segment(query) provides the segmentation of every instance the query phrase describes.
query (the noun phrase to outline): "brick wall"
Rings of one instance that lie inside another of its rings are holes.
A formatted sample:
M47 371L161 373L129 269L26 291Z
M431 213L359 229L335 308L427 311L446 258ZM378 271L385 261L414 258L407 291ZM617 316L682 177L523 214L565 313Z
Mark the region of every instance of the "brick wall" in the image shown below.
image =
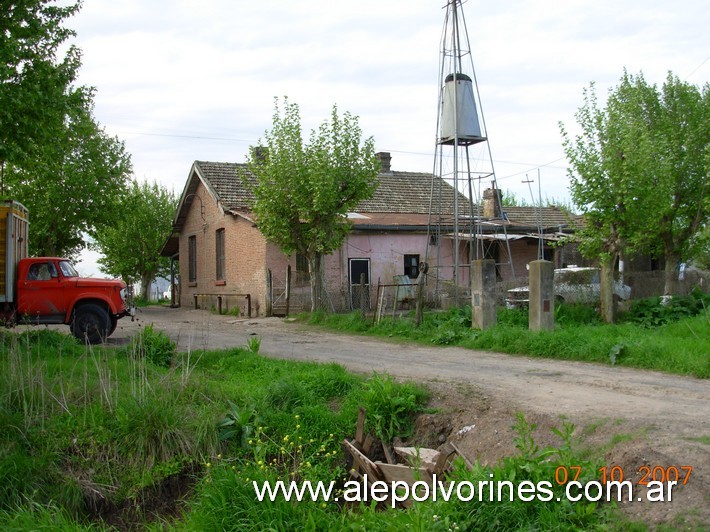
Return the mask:
M201 183L198 187L180 236L180 278L182 283L180 305L189 308L194 308L196 294L249 294L251 298L253 315L263 314L266 280L266 243L264 238L251 222L242 217L224 213ZM220 229L225 229L225 274L223 280L216 280L216 232ZM197 277L196 282L189 283L189 264L188 239L195 235L197 252L196 269Z

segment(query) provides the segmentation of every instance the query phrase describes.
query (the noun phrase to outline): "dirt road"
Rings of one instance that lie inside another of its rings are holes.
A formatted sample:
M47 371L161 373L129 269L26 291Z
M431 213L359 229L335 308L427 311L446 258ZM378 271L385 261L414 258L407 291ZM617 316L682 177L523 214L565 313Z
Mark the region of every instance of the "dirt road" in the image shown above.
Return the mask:
M425 383L434 389L435 401L442 406L442 420L431 420L431 431L453 433L465 425L475 424L479 429L466 435L465 447L479 459L493 460L510 451L510 421L515 411L523 411L543 427L559 424L559 415L577 423L588 444L609 445L609 440L614 433L623 443L610 447L604 458L623 467L627 478L636 477L641 466L693 465L692 477L672 504L629 504L629 512L652 522L663 522L690 513L692 523L710 523L710 485L708 469L710 465L710 381L610 366L515 356L450 347L421 346L332 333L277 318L243 320L196 310L150 307L139 310L137 322L122 320L111 342L122 343L140 327L151 323L176 341L180 350L197 350L244 346L251 335L261 337L261 353L272 357L340 363L352 371L368 373L375 371Z

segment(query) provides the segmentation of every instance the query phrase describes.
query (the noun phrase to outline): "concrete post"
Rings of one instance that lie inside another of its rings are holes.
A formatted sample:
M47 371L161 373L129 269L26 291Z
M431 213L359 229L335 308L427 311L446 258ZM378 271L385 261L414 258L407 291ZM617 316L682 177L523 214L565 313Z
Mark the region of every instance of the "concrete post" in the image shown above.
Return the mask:
M496 284L495 261L488 259L472 261L471 266L472 328L483 330L496 325L497 320L496 309Z
M534 331L539 330L549 330L554 328L554 298L553 275L554 271L552 262L543 260L537 260L529 263L529 329Z

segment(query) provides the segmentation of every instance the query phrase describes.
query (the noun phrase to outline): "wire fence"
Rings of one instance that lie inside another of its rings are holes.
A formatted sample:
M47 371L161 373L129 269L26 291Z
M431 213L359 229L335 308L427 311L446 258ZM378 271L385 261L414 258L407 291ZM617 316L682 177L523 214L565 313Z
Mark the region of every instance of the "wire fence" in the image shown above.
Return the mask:
M316 303L315 310L336 313L358 311L376 318L380 316L400 316L416 308L416 280L399 275L393 277L392 282L372 284L366 283L348 285L340 287L324 284L320 297ZM288 293L285 273L274 275L271 286L272 308L273 316L312 310L310 277L307 273L297 272L292 276ZM634 300L665 295L666 275L664 271L627 271L622 274L615 272L614 292L619 300ZM425 307L445 310L470 303L471 293L469 286L455 287L450 280L438 279L436 272L429 272L422 288L422 302ZM590 274L578 274L567 276L556 274L554 288L557 300L572 303L598 304L599 292L599 276ZM710 272L692 269L675 273L674 284L674 295L688 295L694 288L710 294ZM496 305L511 307L510 299L526 300L527 277L520 277L511 281L500 281L496 283Z

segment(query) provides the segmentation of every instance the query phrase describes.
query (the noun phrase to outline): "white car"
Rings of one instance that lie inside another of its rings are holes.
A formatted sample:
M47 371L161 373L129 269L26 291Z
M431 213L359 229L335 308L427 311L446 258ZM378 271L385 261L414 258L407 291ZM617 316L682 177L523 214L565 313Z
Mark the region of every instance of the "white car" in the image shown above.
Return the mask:
M599 301L600 295L600 268L582 267L569 267L554 270L554 292L556 302L579 303L595 303ZM527 307L529 303L529 287L525 286L508 290L506 301L507 308L516 308ZM628 300L631 295L631 287L619 281L614 281L612 294L621 300Z

